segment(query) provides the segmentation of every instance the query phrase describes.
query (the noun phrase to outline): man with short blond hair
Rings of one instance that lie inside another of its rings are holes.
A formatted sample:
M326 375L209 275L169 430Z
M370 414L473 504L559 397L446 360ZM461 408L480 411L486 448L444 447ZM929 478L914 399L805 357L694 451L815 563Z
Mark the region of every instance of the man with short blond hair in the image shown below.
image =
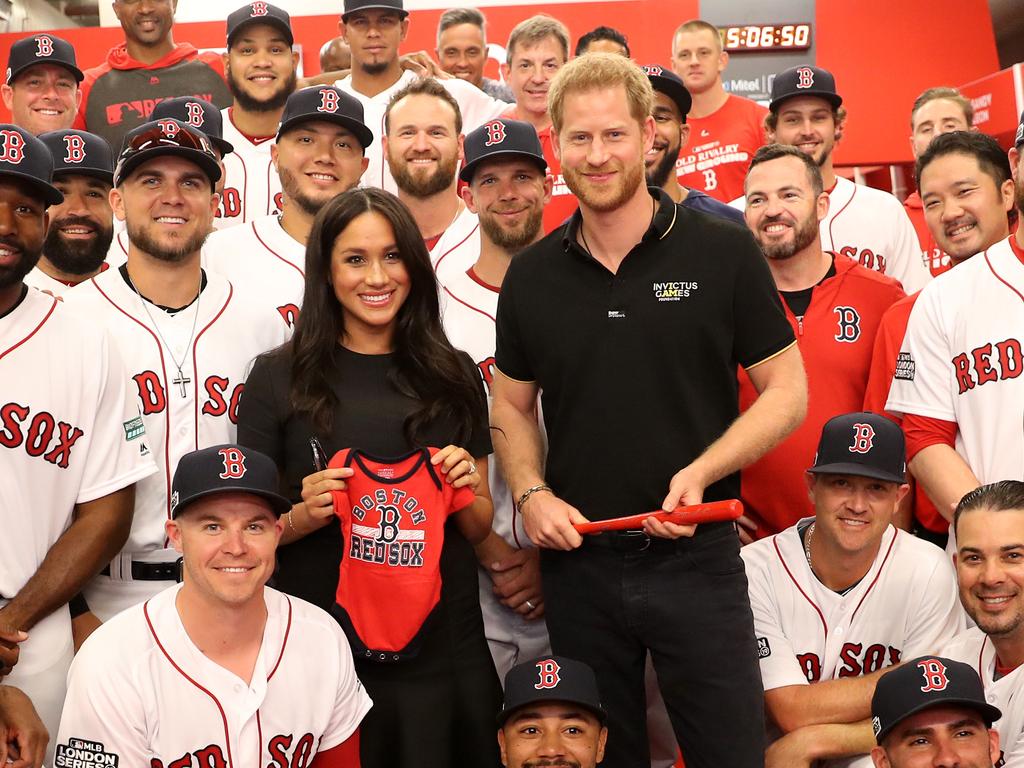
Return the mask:
M546 617L554 651L589 663L598 675L610 721L605 767L626 768L650 762L644 715L644 661L649 651L683 755L689 768L764 766L762 728L733 729L732 722L761 723L764 715L752 621L736 536L732 524L678 525L647 518L641 528L582 538L573 524L737 496L737 471L783 438L804 416L806 397L802 365L767 267L751 236L737 225L687 209L645 183L644 155L653 146L652 87L644 71L618 54L594 53L569 62L554 79L549 94L555 153L580 207L568 222L514 258L507 270L499 301L492 420L497 435L496 449L529 537L540 547ZM745 366L762 395L745 414L737 413L736 365ZM548 457L536 420L536 398L541 393ZM702 630L690 631L698 615ZM594 477L614 478L596 485Z

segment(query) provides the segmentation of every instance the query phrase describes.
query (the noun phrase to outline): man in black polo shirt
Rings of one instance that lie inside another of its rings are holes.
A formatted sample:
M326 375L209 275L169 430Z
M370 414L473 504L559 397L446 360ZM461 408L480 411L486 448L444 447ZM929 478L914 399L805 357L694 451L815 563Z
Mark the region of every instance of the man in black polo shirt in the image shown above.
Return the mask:
M799 355L769 272L753 237L732 224L676 205L664 192L644 187L644 153L653 146L652 88L644 72L620 56L597 54L566 64L552 85L549 100L561 169L581 208L567 223L513 259L503 285L497 313L497 369L492 416L496 447L530 538L540 546L547 616L554 652L583 660L595 668L610 721L605 767L634 767L649 760L644 721L644 658L649 650L688 768L763 766L762 696L751 617L737 536L731 524L684 526L647 519L640 530L582 538L571 524L738 496L738 470L775 445L799 423L806 411L806 384ZM736 368L743 365L761 393L754 405L738 418ZM546 463L533 410L540 390L549 445Z

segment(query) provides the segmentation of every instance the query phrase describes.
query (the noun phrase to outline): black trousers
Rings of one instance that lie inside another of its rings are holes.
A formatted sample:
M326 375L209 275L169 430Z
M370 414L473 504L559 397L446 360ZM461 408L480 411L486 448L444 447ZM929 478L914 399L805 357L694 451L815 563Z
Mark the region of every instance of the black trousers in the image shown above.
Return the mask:
M694 538L670 541L625 534L585 537L583 548L570 552L543 550L541 562L547 621L554 653L588 662L596 672L603 704L609 716L609 734L603 768L649 768L644 681L645 656L649 650L676 736L688 768L763 768L765 744L763 694L744 567L739 554L739 543L732 524L703 525Z

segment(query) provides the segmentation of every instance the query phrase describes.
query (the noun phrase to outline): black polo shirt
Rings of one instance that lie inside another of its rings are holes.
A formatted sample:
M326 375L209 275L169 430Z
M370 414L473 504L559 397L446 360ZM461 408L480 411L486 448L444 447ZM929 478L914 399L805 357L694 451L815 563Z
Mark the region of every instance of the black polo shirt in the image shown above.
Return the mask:
M662 191L651 188L659 203L649 229L613 274L576 243L581 213L514 258L503 282L497 312L497 368L511 379L537 383L541 389L544 420L549 442L546 479L558 495L591 519L605 519L659 509L672 476L702 453L738 416L737 365L749 368L777 354L795 342L764 257L747 228L676 204ZM706 500L739 497L738 472L707 488Z

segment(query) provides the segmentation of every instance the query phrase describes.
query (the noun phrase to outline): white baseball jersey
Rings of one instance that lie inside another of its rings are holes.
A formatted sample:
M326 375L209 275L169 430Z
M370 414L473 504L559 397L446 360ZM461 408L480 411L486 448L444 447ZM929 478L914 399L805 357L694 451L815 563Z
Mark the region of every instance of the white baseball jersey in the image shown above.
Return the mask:
M271 147L274 143L274 137L254 141L238 130L232 119L232 106L222 110L223 138L233 145L233 152L224 156L225 182L220 205L213 224L218 230L281 212L281 186L279 177L271 159Z
M203 249L203 262L205 267L226 277L235 288L245 293L276 321L285 323L289 338L301 306L304 290L305 246L294 239L282 228L276 215L267 216L211 234Z
M0 564L0 607L17 594L38 569L49 550L70 525L75 505L99 499L143 479L155 471L141 419L120 357L110 336L87 317L82 317L55 298L30 288L21 303L0 319ZM22 642L19 663L4 682L24 688L52 733L59 719L67 668L72 652L69 612L65 605L32 628L29 640Z
M914 414L957 423L956 450L982 484L1005 479L1024 479L1024 353L1024 263L1007 238L948 272L937 276L921 293L912 310L899 355L886 409L898 414Z
M931 278L912 223L902 205L895 197L887 192L837 177L835 186L829 194L829 210L819 227L822 249L844 255L865 266L898 280L908 295L921 289ZM739 210L745 210L746 197L740 197L728 203Z
M463 208L430 250L430 259L436 273L440 270L459 272L463 272L473 265L479 257L480 249L479 217L467 208Z
M110 246L105 260L109 267L119 267L127 262L129 243L127 229L116 230ZM117 221L115 216L115 222Z
M86 591L87 601L102 620L167 586L161 582L134 582L129 586L118 586L110 581L127 585L131 577L131 561L164 563L176 561L179 555L166 545L164 523L170 517L170 483L181 455L214 444L235 442L237 431L237 411L245 380L256 356L283 343L288 336L286 324L269 316L259 305L217 273L207 272L208 282L196 303L172 315L151 304L143 305L143 299L130 288L119 269L110 269L65 295L65 302L89 314L91 324L107 327L116 339L128 370L128 381L142 415L158 472L139 484L131 532L122 553L110 564L111 578L99 576ZM183 360L180 377L174 360Z
M204 655L187 634L174 603L180 587L175 586L126 611L96 630L79 651L71 668L67 701L58 736L55 767L123 766L233 768L237 766L309 766L314 755L340 745L353 734L372 703L356 675L348 642L337 622L324 611L297 598L266 588L264 594L268 615L252 678L248 684Z
M418 77L407 69L393 86L372 97L366 96L353 88L350 76L334 82L335 86L359 100L364 110L364 123L373 133L373 143L365 149L365 155L369 160L368 168L361 178L361 187L380 187L394 194L398 191L384 155L381 139L384 134L384 114L391 97ZM509 104L494 99L470 83L453 78L439 81L457 101L461 112L464 134L473 130L488 120L499 116L509 108Z
M807 517L783 532L741 548L747 575L762 678L765 690L826 680L860 676L926 653L933 653L964 627L953 567L941 549L891 526L884 532L876 559L863 579L843 596L823 585L809 568L799 530L813 521ZM871 766L870 757L851 764Z
M67 284L50 276L41 270L37 265L24 277L24 282L31 287L55 297L60 297L73 286Z
M972 627L959 634L942 648L938 655L968 664L976 670L982 681L987 702L1001 709L1002 717L993 724L998 732L1004 768L1021 768L1024 764L1024 696L1019 695L1024 689L1024 667L1018 667L1005 676L995 679L996 651L988 637L978 627Z

